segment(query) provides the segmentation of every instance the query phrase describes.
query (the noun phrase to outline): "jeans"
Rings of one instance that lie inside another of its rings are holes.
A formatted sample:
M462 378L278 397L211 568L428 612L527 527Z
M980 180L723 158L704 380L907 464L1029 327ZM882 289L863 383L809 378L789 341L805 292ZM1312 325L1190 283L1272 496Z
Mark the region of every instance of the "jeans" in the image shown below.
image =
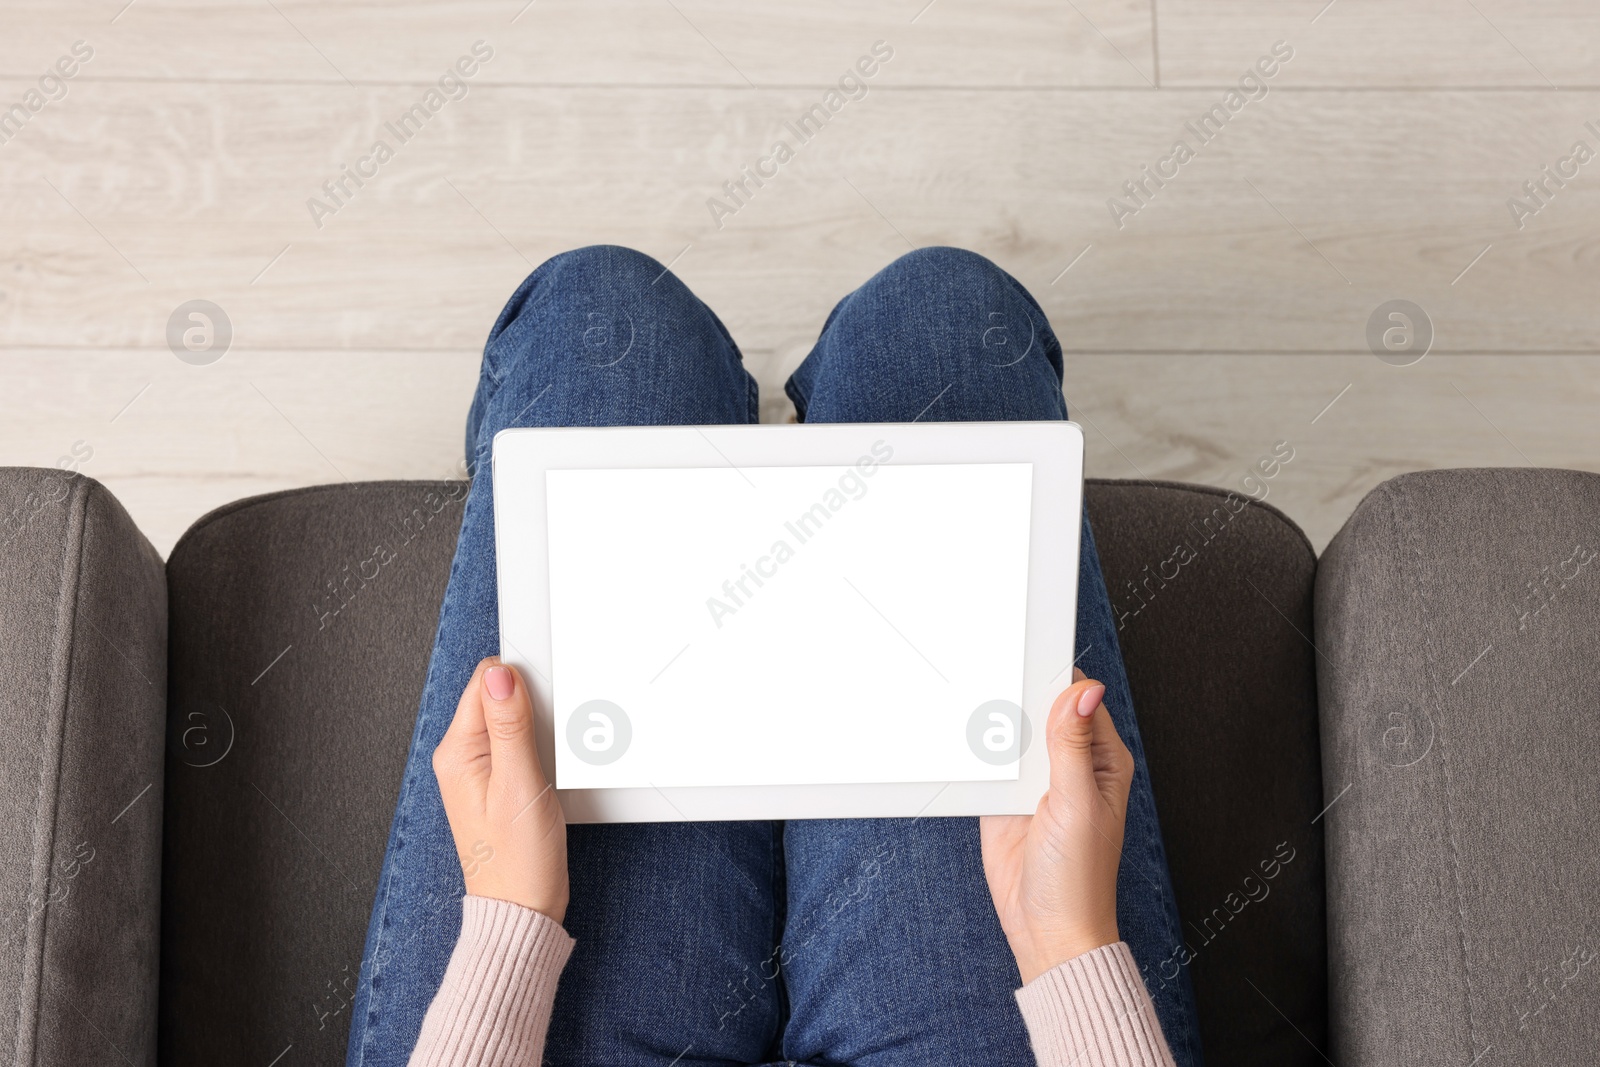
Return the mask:
M1021 984L982 873L977 819L970 818L581 825L568 828L571 902L564 924L578 944L560 981L545 1054L548 1064L670 1065L793 1063L887 1067L938 1064L1022 1065L1034 1062L1012 992ZM712 311L655 260L625 248L596 246L558 255L535 270L511 297L489 336L465 437L471 469L485 474L494 432L509 426L729 424L757 422L757 389L731 337ZM930 247L903 256L839 303L786 389L804 422L1065 419L1061 348L1038 304L1015 280L979 255ZM352 1016L348 1064L369 1067L406 1062L458 935L463 879L430 761L477 661L499 650L491 478L472 481L371 919ZM1118 924L1143 973L1179 1065L1201 1064L1189 975L1161 969L1182 940L1164 850L1111 609L1092 535L1084 521L1077 626L1078 665L1106 685L1105 702L1136 763L1118 886Z

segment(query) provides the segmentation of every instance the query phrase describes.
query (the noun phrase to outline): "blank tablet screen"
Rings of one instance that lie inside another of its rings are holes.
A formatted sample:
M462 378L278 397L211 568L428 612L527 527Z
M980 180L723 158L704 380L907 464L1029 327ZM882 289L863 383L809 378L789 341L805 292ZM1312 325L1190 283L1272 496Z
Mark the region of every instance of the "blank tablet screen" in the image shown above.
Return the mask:
M1032 482L1031 463L881 465L867 455L847 466L552 470L545 472L557 787L565 789L1016 780L1016 760L985 760L974 745L985 705L1022 699Z

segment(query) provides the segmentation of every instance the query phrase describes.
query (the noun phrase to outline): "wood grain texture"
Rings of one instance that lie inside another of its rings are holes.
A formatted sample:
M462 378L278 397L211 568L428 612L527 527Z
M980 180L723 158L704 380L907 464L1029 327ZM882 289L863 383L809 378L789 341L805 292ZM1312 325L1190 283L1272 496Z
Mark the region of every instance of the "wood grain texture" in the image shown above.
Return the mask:
M479 38L489 43L496 55L472 80L476 83L539 85L825 86L833 82L880 38L901 53L891 66L900 84L1009 86L1080 85L1147 86L1153 83L1152 25L1147 0L1012 0L994 5L955 0L875 2L744 3L732 0L471 0L461 3L277 0L270 4L245 0L138 0L111 23L124 0L6 3L6 39L0 43L0 74L35 77L74 39L88 39L99 51L84 73L89 78L320 84L342 86L432 80Z
M266 348L474 348L519 277L553 252L594 241L628 243L669 262L719 310L751 352L793 363L834 299L911 245L960 244L991 256L1039 293L1070 348L1098 351L1364 351L1367 317L1388 298L1414 299L1435 319L1439 351L1576 351L1596 348L1600 326L1592 312L1600 199L1582 174L1519 230L1506 201L1581 138L1600 149L1600 93L1394 92L1274 93L1248 107L1205 146L1185 128L1219 99L1214 90L1007 92L913 90L875 94L848 106L734 216L714 220L707 201L768 149L816 96L804 90L483 88L439 113L336 213L315 226L306 203L367 151L415 90L367 90L358 102L319 86L147 85L131 96L119 84L81 84L60 114L42 113L1 153L1 345L159 346L168 312L183 300L204 295L230 311L242 345ZM1200 153L1118 227L1106 205L1182 136Z
M1096 477L1174 479L1259 494L1297 520L1320 551L1364 494L1388 477L1411 470L1476 466L1549 466L1600 471L1600 358L1590 355L1431 355L1402 368L1362 355L1074 354L1068 356L1066 393L1073 418L1086 429L1088 475ZM49 466L92 449L80 469L110 485L163 554L199 514L243 496L303 485L367 479L459 477L465 412L477 376L477 352L256 351L233 353L209 367L187 366L164 351L18 350L4 352L6 390L0 398L0 454L6 463ZM1286 440L1295 456L1275 477L1246 484L1253 463ZM761 382L770 422L784 417L780 375L769 367Z
M77 469L107 484L164 556L193 521L211 509L247 496L305 485L392 478L432 479L462 477L465 413L477 381L477 352L231 351L214 365L194 366L177 361L168 350L11 350L3 351L5 390L0 396L0 455L6 465L58 466L80 457Z
M1385 479L1410 471L1451 467L1540 466L1600 471L1600 355L1428 355L1412 366L1392 366L1370 355L1076 355L1068 359L1066 393L1073 418L1085 428L1087 473L1092 477L1169 479L1215 485L1266 500L1299 522L1319 553L1363 497ZM1295 456L1268 480L1251 468L1280 441L1288 442Z
M1559 83L1590 84L1594 12L1574 0L1538 5L1508 0L1370 2L1296 3L1116 0L744 5L722 0L428 4L134 2L6 3L0 45L0 110L19 100L73 40L93 40L96 56L0 150L0 463L52 463L82 440L95 450L84 469L108 482L164 551L202 511L247 493L343 478L440 477L455 469L479 348L503 300L534 265L567 247L627 243L668 262L727 322L763 387L763 419L788 417L781 387L836 301L908 247L954 243L991 256L1039 296L1070 354L1067 395L1089 429L1091 473L1226 482L1349 383L1352 389L1313 426L1273 496L1323 544L1363 492L1392 473L1423 467L1523 462L1593 467L1599 206L1590 163L1518 223L1506 203L1583 140L1600 151L1600 90L1548 88L1492 25ZM1366 350L1368 317L1394 297L1420 303L1437 331L1432 354L1411 368L1388 367ZM168 316L195 297L222 305L236 331L229 355L208 368L181 364L165 346ZM475 39L492 40L496 55L405 144L386 131ZM876 40L893 41L894 57L804 145L788 128ZM1190 128L1277 38L1293 39L1295 56L1205 144ZM317 226L307 204L382 137L395 154ZM796 157L738 206L723 188L784 138ZM1124 189L1184 138L1197 154L1135 201ZM739 209L717 220L711 198Z
M1331 0L1156 0L1163 86L1232 84L1259 53L1277 38L1291 42L1298 52L1292 82L1300 87L1377 88L1499 87L1575 88L1600 86L1600 6L1582 0Z

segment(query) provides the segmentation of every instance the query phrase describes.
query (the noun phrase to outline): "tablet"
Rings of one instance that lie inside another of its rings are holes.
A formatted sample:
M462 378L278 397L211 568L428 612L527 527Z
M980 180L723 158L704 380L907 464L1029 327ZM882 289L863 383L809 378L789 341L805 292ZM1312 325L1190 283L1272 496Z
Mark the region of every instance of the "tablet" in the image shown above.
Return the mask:
M494 437L493 468L501 656L520 670L533 696L540 759L571 823L1031 814L1048 786L1048 760L1041 734L1052 699L1071 683L1082 499L1083 434L1070 422L509 429Z

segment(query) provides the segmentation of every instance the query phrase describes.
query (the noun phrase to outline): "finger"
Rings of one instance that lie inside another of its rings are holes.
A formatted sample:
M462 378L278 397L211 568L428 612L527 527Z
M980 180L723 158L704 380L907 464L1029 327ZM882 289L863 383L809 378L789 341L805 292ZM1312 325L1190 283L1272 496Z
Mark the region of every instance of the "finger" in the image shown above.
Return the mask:
M454 717L443 738L442 743L458 744L472 738L482 736L485 730L481 684L483 676L488 668L498 663L498 657L486 657L477 664L471 677L464 688Z
M462 692L455 714L434 753L434 764L436 773L443 767L462 768L470 765L476 757L488 755L488 741L485 729L480 683L483 672L497 660L491 657L480 661Z
M530 697L516 670L497 661L483 672L480 688L489 743L492 776L533 797L545 789L546 783L538 758Z
M1094 769L1095 724L1105 687L1092 679L1084 678L1076 681L1055 700L1047 722L1047 741L1052 789L1077 790Z
M1088 719L1092 732L1092 743L1097 752L1116 753L1127 753L1126 747L1122 740L1103 698L1104 694L1102 686L1102 691L1094 706L1092 716Z
M1108 797L1119 811L1124 809L1133 774L1133 759L1130 751L1118 732L1109 712L1102 700L1092 716L1092 759L1099 776L1109 775L1116 787Z

